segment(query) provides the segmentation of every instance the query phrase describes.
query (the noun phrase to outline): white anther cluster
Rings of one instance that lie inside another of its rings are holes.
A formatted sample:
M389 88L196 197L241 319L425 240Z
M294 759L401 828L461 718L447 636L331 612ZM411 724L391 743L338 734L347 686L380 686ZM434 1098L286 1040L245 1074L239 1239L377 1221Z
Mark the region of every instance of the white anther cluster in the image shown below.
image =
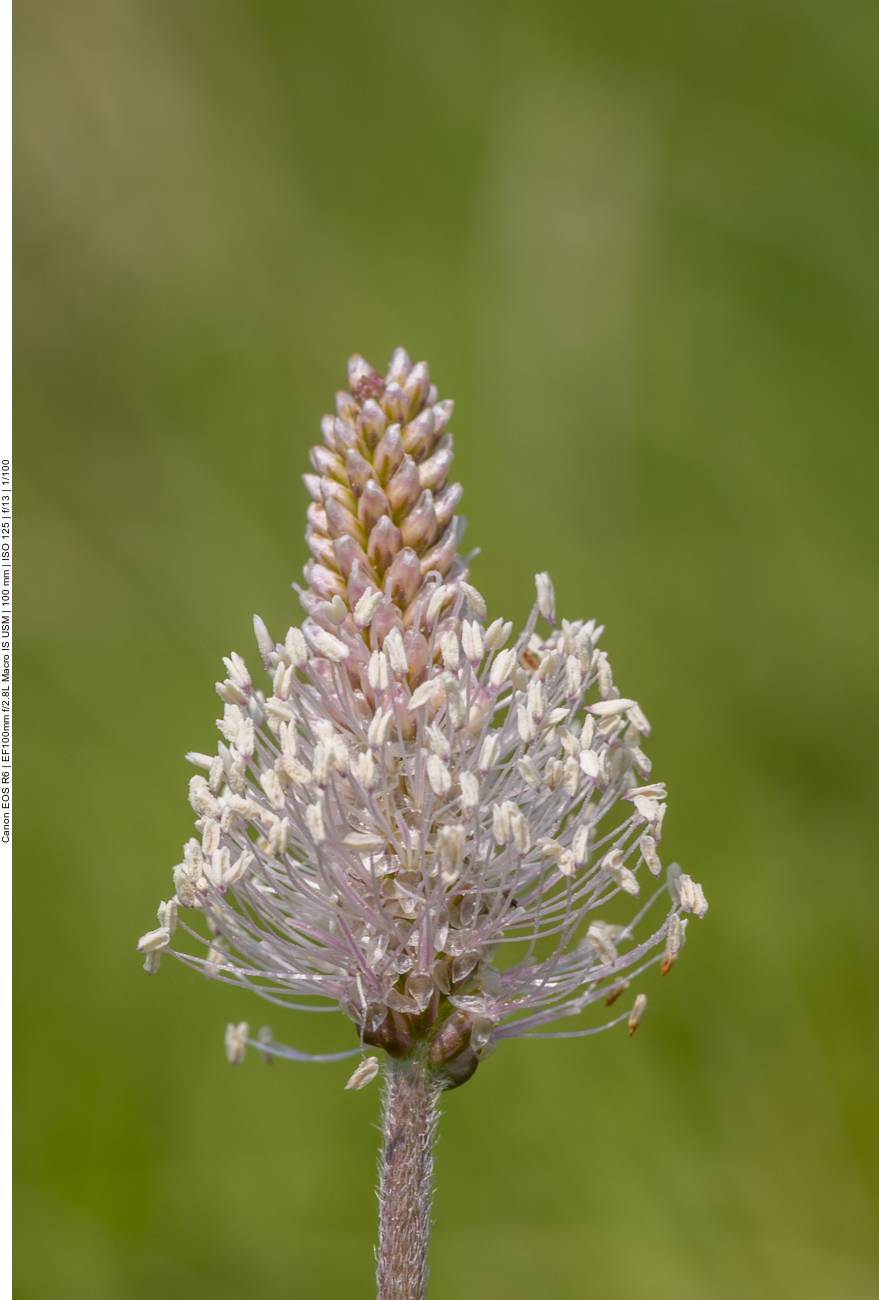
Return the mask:
M663 881L660 853L666 794L642 748L650 727L636 701L620 696L595 621L555 622L555 594L548 574L537 575L537 600L524 630L510 646L511 624L487 619L486 606L456 548L463 530L451 516L461 488L444 486L451 462L450 402L438 402L426 369L398 350L384 381L358 356L349 363L350 392L337 396L337 414L323 421L324 444L311 452L308 587L299 595L308 617L279 641L255 618L256 641L268 677L257 688L242 657L232 654L217 690L224 705L216 756L193 751L187 758L203 771L189 782L196 830L173 873L176 897L159 908L159 927L139 940L147 971L155 971L178 926L178 906L206 923L179 924L206 953L184 944L173 955L214 978L245 985L277 1004L315 1010L335 1002L367 1036L390 1017L423 1018L444 999L472 1019L471 1049L481 1058L503 1037L519 1036L613 998L654 961L668 969L683 946L687 912L702 917L707 907L702 889L673 864ZM239 1024L226 1037L230 1061L242 1059L248 1027ZM626 923L607 923L598 911L629 903ZM640 993L632 1009L615 1018L636 1027L646 1002ZM348 1084L359 1088L375 1073L371 1061Z

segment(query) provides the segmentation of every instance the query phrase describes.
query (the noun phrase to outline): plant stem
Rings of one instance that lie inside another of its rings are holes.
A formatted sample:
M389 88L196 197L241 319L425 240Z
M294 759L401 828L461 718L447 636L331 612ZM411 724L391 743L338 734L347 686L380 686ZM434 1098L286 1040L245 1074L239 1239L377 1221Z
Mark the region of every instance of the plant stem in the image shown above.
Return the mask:
M379 1255L377 1276L378 1300L423 1300L426 1290L433 1165L432 1150L438 1115L436 1106L439 1090L431 1078L426 1063L416 1057L405 1061L391 1061L386 1068L384 1082L383 1145L379 1187L380 1215Z

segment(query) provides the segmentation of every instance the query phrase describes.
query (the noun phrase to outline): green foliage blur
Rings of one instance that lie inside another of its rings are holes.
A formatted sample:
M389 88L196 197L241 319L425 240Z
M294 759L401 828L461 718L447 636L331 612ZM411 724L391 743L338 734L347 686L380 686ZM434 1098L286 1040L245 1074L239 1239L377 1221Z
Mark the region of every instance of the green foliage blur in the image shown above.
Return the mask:
M874 1300L879 1294L879 887L875 833L879 272L879 10L861 0L450 0L442 4L367 0L17 0L17 51L17 1020L18 1300L334 1300L373 1296L378 1088L344 1094L348 1065L226 1064L222 1041L227 1019L271 1024L277 1038L314 1051L352 1044L347 1020L284 1014L167 962L148 980L135 953L191 829L184 751L214 745L220 656L235 648L253 658L252 613L281 631L301 616L291 585L305 562L302 471L353 350L383 368L396 344L427 360L442 395L456 398L456 449L477 583L495 614L524 618L539 568L552 570L563 615L601 618L619 686L641 701L655 728L648 749L671 794L662 851L703 882L712 908L670 976L648 980L649 1009L637 1036L507 1044L446 1104L439 1147L430 1300Z

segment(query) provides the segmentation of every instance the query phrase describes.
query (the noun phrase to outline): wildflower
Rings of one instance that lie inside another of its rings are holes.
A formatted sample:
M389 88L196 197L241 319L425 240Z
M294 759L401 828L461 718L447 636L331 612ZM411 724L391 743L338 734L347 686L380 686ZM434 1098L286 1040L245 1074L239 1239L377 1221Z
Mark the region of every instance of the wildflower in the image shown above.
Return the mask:
M417 1148L406 1174L389 1155L382 1177L383 1203L417 1165L425 1235L435 1095L465 1082L504 1039L521 1036L576 1037L627 1020L631 1034L643 1015L646 999L610 1019L555 1032L546 1027L610 1003L654 962L669 970L684 942L683 911L701 918L707 907L702 888L678 870L659 884L665 785L643 783L651 768L642 746L651 728L637 702L619 693L596 621L557 619L555 590L547 572L536 575L536 604L514 644L510 624L489 616L462 554L461 486L451 480L453 402L439 399L426 367L397 350L384 380L359 356L349 361L349 387L322 422L323 441L311 450L306 538L310 554L298 592L305 619L276 640L258 616L253 627L266 676L259 686L242 656L231 654L217 691L224 707L216 756L194 751L186 757L203 772L189 782L196 832L174 872L176 897L137 945L154 971L163 951L221 981L241 984L280 1006L309 1010L337 1004L355 1025L360 1046L319 1059L340 1059L376 1046L387 1055L386 1136L402 1124ZM415 1256L383 1210L380 1270ZM205 956L171 945L177 909L206 918L208 934L181 918L177 928L208 949ZM245 1023L227 1028L227 1056L241 1063L249 1034ZM362 1088L380 1068L374 1055L357 1067L346 1087ZM260 1032L262 1054L309 1059ZM598 912L628 902L631 919L613 926ZM420 1295L424 1277L412 1275L398 1294Z

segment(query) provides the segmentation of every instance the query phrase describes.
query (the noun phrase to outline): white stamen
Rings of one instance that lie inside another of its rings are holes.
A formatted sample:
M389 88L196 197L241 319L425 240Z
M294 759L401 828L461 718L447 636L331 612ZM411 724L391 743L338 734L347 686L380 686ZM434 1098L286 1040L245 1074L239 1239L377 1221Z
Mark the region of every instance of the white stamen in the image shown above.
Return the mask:
M307 645L303 634L299 628L291 627L287 633L284 644L286 652L292 664L297 668L303 668L308 660L308 654Z
M240 1065L245 1059L247 1039L249 1035L249 1023L241 1021L238 1025L228 1023L225 1035L225 1048L227 1059L231 1065Z
M333 662L340 663L348 659L350 654L348 647L340 640L331 633L321 630L314 634L313 640L318 653Z
M509 648L499 651L492 664L489 676L490 683L497 689L501 687L510 675L515 663L515 653L513 649Z
M650 834L646 833L638 840L642 855L651 873L655 876L659 876L661 872L662 866L657 850L656 842Z
M409 712L414 712L421 707L429 702L436 688L436 684L433 680L429 680L417 688L413 693L408 703L407 707Z
M430 784L435 794L444 798L450 791L452 782L449 770L441 758L436 754L431 754L427 761L427 771Z
M261 786L273 807L279 810L285 806L285 795L277 774L272 768L260 774L259 781Z
M461 641L465 656L474 666L481 659L484 651L482 630L478 623L465 621L462 625Z
M385 598L381 591L365 591L356 604L353 614L355 624L360 628L368 627Z
M305 818L308 829L313 840L316 844L320 844L324 842L326 838L322 809L319 803L308 805L305 812Z
M359 1090L369 1084L379 1073L379 1062L377 1057L371 1055L361 1062L354 1071L344 1086L345 1090Z
M631 1036L634 1033L643 1016L647 1003L647 996L643 993L639 993L636 997L628 1021L628 1031Z
M409 673L409 666L403 643L402 637L398 628L393 626L384 639L384 650L393 671L400 677Z
M394 717L391 711L384 712L380 709L375 713L368 730L368 742L372 747L380 748L387 740Z
M541 614L551 625L555 625L555 595L553 585L548 573L544 572L536 575L535 579L538 607Z
M535 680L530 683L528 690L528 708L534 721L538 723L542 720L546 707L546 700L544 687L542 681Z
M390 682L388 658L383 651L373 651L369 661L368 674L369 683L373 690L387 690Z
M519 853L524 854L528 852L531 846L531 833L528 821L522 812L514 806L511 806L509 812L509 822L514 844Z
M436 589L430 599L425 616L427 626L432 627L436 621L443 606L446 602L450 595L450 589L445 585L440 585Z
M533 716L529 710L525 705L519 705L516 712L518 732L522 740L527 743L533 740L536 735L536 731Z
M684 911L691 912L700 918L704 917L708 909L708 904L701 886L684 873L678 879L678 892L681 906Z
M459 778L461 793L462 808L467 812L472 811L479 803L479 782L475 775L468 771L462 771Z
M450 757L451 749L449 742L442 730L435 722L425 729L425 738L431 750L445 760Z
M485 600L479 592L467 582L461 581L459 584L460 588L472 610L480 619L485 619L487 611Z
M445 668L451 671L456 671L459 666L459 645L457 635L452 631L448 631L440 638L440 648Z
M588 926L586 939L604 964L612 964L617 960L618 956L616 948L609 935L607 924L600 922L594 922Z
M375 851L383 848L386 842L385 837L369 833L349 833L342 841L345 846L361 852Z
M586 824L581 824L575 833L572 844L572 851L575 863L580 867L587 861L590 849L591 833L591 827Z
M221 683L217 682L215 685L217 693L226 704L246 704L247 700L246 694L235 684L228 680Z
M373 755L370 749L358 754L353 770L356 778L366 791L370 791L374 788L377 778L377 766Z
M215 819L209 818L204 821L202 833L202 851L206 858L219 848L221 843L221 826Z
M566 877L571 877L575 874L576 864L573 854L569 851L565 850L558 856L558 868L561 874Z
M143 953L150 953L160 951L168 946L171 936L169 929L165 925L147 933L140 938L137 945L137 951Z
M246 694L249 694L252 685L250 676L245 663L241 656L234 652L228 657L224 657L223 662L226 668L231 682Z
M348 607L338 594L324 607L327 618L337 626L341 625L345 620L348 614Z
M648 721L639 706L637 704L628 710L628 716L633 726L643 735L650 735L651 727Z
M320 742L314 749L312 768L315 782L320 786L325 786L329 781L332 763L332 750Z
M201 816L215 817L219 815L219 804L209 788L205 778L198 776L193 776L189 784L189 799L194 811Z
M607 699L597 703L587 706L588 712L598 717L605 717L624 713L634 705L634 701L627 699L621 698L619 699Z
M254 615L253 622L254 632L260 654L266 664L270 656L274 649L274 642L270 635L264 622L258 615Z
M500 737L497 732L488 734L482 746L479 761L480 771L485 774L495 765L500 747Z
M502 617L490 624L484 635L484 643L486 650L500 650L509 638L513 626L511 622L505 623Z
M492 805L492 824L494 839L498 846L503 846L508 842L511 836L510 815L510 805L506 803Z

